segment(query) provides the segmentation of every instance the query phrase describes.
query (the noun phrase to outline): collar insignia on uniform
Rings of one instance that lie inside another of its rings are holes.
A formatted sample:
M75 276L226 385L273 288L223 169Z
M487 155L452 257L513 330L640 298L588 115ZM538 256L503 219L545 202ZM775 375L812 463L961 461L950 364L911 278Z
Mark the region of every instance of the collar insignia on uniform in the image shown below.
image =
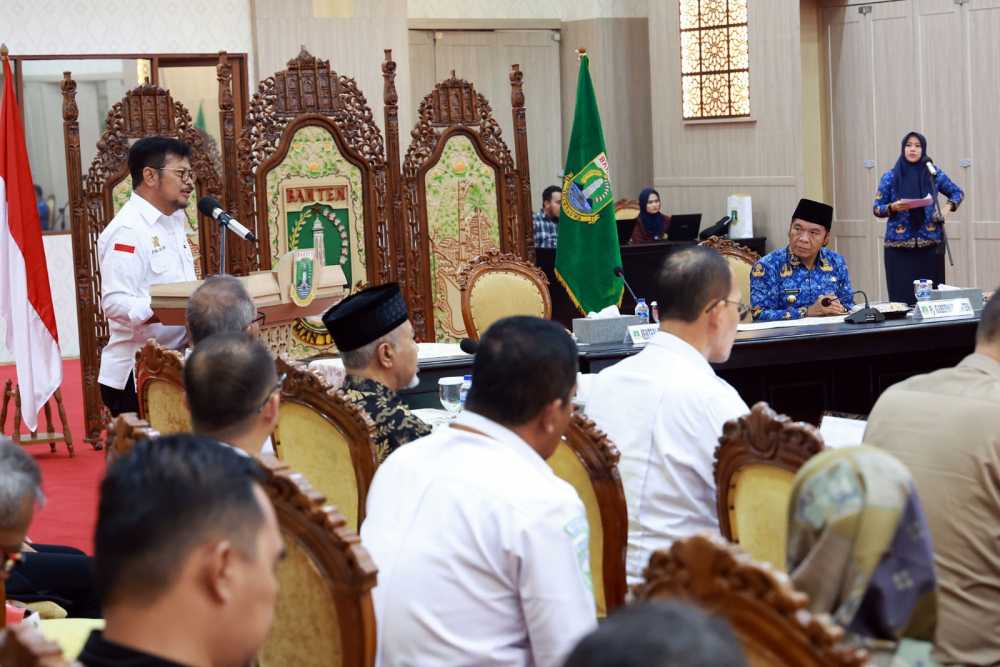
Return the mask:
M793 272L791 267L787 264L783 264L781 268L779 273L780 277L785 278L791 276Z
M751 273L752 277L759 278L765 276L765 268L761 262L757 262L754 266Z
M819 267L821 271L826 272L833 272L833 266L824 256L820 261Z

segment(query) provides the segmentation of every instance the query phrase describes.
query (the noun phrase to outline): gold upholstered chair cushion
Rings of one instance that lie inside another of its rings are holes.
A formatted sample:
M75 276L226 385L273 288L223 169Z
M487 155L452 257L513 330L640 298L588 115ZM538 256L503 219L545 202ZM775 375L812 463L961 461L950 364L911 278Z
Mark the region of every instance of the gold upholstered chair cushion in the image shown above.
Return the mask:
M552 307L547 278L541 270L508 254L493 250L474 259L460 271L458 281L461 297L463 319L469 337L476 339L497 320L514 315L528 315L547 319L551 317Z
M751 304L750 293L750 272L753 266L759 259L759 255L747 247L728 239L713 236L699 243L722 254L727 261L740 288L742 302L747 305ZM751 321L749 312L743 321Z
M589 559L597 616L602 619L624 602L625 588L624 554L627 536L627 511L624 494L617 469L618 451L592 421L577 412L573 417L564 437L547 461L557 476L573 486L585 506L589 531Z
M364 515L365 498L376 467L376 449L374 441L374 426L368 416L341 393L328 385L320 375L284 358L277 360L278 371L286 376L282 387L278 423L273 438L276 454L294 470L306 476L311 485L339 509L353 530L358 530Z
M139 418L148 422L151 427L163 435L174 433L191 431L191 423L190 414L186 404L183 383L183 357L180 352L164 348L151 339L137 353L135 374L139 408Z
M725 423L715 456L715 479L717 487L717 507L721 534L729 540L738 544L756 560L769 563L778 570L785 570L788 511L794 477L799 468L810 458L823 449L822 439L816 427L800 422L793 422L784 415L778 415L763 402L755 404L750 413Z
M267 639L258 653L258 663L263 667L283 667L287 665L314 665L318 667L373 667L375 659L376 630L371 591L376 582L377 569L343 515L309 484L305 476L291 470L286 463L266 454L260 460L265 473L264 489L273 504L287 553L278 570L279 590L272 627Z

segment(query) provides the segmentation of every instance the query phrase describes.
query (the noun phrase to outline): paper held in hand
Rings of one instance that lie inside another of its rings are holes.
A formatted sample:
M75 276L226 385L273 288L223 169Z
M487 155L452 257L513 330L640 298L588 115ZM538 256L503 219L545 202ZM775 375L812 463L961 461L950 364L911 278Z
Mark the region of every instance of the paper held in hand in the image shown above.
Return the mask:
M932 204L932 198L930 193L923 198L919 199L902 199L897 202L897 210L907 210L929 206Z

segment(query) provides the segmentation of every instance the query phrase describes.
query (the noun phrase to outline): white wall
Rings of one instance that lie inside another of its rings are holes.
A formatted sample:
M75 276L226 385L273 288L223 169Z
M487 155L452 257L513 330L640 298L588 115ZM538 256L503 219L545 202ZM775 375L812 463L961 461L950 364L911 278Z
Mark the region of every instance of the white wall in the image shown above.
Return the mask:
M668 0L459 0L408 0L408 18L431 19L451 18L472 19L558 19L569 21L597 18L629 18L646 17L649 13L649 2L668 2Z
M71 238L68 234L43 236L43 240L48 268L50 288L52 292L62 357L79 357L78 327L74 283ZM4 336L0 336L0 363L13 363L13 354L3 344ZM4 327L1 331L6 331L4 322Z

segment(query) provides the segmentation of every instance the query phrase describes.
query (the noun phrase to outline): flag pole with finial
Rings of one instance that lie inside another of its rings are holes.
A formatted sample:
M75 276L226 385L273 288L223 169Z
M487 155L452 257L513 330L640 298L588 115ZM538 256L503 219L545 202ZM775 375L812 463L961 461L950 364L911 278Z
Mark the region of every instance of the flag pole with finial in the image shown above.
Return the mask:
M7 47L5 43L0 43L0 58L5 61L9 59L9 52Z
M578 57L578 61L582 59L583 56L587 54L587 49L582 47L580 47L576 49Z

